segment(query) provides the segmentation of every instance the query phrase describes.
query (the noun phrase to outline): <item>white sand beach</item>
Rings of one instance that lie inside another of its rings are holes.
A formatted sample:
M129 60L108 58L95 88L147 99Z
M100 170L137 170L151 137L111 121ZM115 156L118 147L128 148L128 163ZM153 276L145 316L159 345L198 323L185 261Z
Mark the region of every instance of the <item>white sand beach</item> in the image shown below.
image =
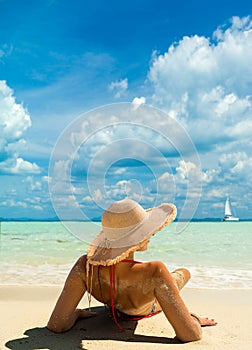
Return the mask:
M168 349L210 349L247 350L252 347L252 320L250 311L252 307L252 290L234 290L186 289L181 293L191 312L215 318L218 322L217 326L203 328L203 339L197 342L182 344L174 338L174 332L163 313L151 318L138 321L122 322L125 332L119 331L102 305L93 300L91 305L98 313L97 317L84 320L79 320L71 330L62 334L54 334L45 328L46 323L61 289L60 287L32 286L0 286L1 329L0 340L0 349L26 350L31 349L68 350L83 349L88 350L97 349L101 350L106 349L133 349L137 346L139 350L150 349L164 349L164 345ZM85 296L80 305L83 309L88 306Z

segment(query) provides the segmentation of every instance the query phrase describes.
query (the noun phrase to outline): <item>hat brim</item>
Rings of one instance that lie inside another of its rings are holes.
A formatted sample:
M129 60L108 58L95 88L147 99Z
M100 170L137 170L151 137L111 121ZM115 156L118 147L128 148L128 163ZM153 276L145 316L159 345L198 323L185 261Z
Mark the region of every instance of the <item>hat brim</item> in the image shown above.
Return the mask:
M90 264L95 265L102 265L107 266L115 264L126 258L130 253L139 249L142 243L166 226L176 218L177 211L175 205L164 203L157 207L147 210L148 217L134 229L131 230L127 235L127 239L120 239L113 243L113 247L109 246L104 233L103 228L91 243L88 249L87 257Z

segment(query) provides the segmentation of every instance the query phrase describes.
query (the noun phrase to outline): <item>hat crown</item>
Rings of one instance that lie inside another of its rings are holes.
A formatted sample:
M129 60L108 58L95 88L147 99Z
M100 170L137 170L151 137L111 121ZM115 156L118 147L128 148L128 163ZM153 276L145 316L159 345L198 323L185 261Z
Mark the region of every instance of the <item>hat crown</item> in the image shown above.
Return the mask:
M102 217L102 223L103 227L114 228L125 228L133 226L138 224L144 220L148 216L145 210L136 202L128 198L113 203L104 213Z

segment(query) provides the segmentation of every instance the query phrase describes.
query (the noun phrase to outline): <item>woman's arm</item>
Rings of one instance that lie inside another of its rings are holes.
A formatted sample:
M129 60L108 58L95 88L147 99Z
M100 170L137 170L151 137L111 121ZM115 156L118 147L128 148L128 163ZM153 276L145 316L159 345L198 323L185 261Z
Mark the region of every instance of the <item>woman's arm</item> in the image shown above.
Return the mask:
M81 317L85 318L86 317L95 316L96 313L83 310L76 308L79 302L83 296L86 290L85 275L86 277L86 256L82 256L78 260L74 266L71 270L67 278L63 289L60 295L53 311L47 325L47 328L52 331L58 333L66 331L70 329L76 322L77 318Z
M201 325L212 325L216 324L216 322L203 322L201 323L201 319L190 314L190 313L179 293L178 289L174 283L171 275L164 264L160 262L155 262L153 266L153 279L155 287L154 286L155 295L160 305L168 320L174 328L176 335L180 340L184 342L195 341L201 339L202 334ZM206 319L202 319L202 321L208 320Z

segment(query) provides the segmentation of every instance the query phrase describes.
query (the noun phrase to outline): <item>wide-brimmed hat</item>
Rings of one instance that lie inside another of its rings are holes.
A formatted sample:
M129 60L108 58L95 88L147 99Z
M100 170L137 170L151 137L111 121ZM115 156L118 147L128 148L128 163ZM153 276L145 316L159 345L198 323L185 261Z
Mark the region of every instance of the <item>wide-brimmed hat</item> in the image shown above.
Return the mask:
M102 215L102 229L89 246L87 256L89 263L93 265L104 265L106 266L115 264L126 258L130 253L135 251L142 247L143 243L156 233L175 219L177 211L175 205L165 203L153 208L146 210L136 202L128 198L113 203Z

